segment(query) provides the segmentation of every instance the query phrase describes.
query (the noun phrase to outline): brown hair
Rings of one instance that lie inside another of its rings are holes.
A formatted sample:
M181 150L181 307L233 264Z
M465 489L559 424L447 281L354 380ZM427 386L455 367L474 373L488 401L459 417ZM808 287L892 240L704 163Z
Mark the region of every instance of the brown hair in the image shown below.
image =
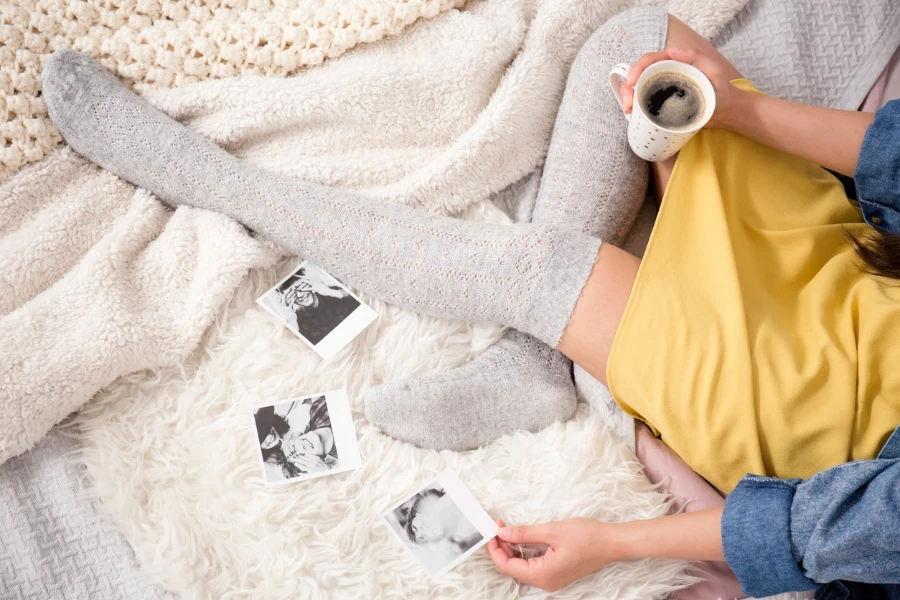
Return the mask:
M900 279L900 235L882 232L870 227L865 233L857 235L847 233L851 243L855 250L857 255L863 263L862 270L867 273L878 276L894 279Z

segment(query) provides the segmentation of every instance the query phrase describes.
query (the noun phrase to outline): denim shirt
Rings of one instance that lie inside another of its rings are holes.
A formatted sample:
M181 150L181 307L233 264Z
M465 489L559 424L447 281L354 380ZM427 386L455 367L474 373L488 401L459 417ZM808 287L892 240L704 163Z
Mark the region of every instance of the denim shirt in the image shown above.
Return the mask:
M842 464L805 480L789 480L751 475L746 476L727 497L721 523L725 557L748 596L762 597L785 592L817 589L816 598L820 600L837 600L871 598L900 599L900 584L900 571L900 430L898 426L876 459Z
M894 100L889 102L876 113L875 119L866 132L854 176L859 205L865 221L874 228L885 233L900 234L900 100Z

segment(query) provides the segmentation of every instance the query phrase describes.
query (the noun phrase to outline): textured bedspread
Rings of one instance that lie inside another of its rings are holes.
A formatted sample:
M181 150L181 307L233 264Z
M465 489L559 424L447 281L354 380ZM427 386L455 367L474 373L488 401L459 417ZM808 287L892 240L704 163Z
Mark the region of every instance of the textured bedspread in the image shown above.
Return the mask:
M69 454L77 450L77 441L54 429L30 452L7 462L0 471L0 522L3 542L0 546L0 599L19 600L34 598L59 599L86 599L173 600L178 597L156 585L144 583L131 548L101 511L97 500L86 497L82 489L83 471L74 465Z

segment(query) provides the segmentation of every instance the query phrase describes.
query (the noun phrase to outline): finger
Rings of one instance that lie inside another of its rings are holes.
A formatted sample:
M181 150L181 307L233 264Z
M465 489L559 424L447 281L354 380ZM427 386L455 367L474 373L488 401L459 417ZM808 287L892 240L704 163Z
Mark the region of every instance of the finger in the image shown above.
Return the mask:
M501 543L497 538L493 538L487 545L489 556L499 572L507 574L508 562L515 557L515 556L507 552L501 547Z
M513 549L511 545L503 541L498 538L494 538L497 542L501 550L505 552L509 558L517 557L517 552Z
M530 562L518 557L507 557L498 549L491 556L498 571L507 576L512 577L522 583L529 585L534 585L540 574Z
M652 52L644 55L633 64L628 77L625 83L630 87L634 86L643 71L652 64L660 61L669 59L671 57L666 49L660 51Z
M521 526L504 527L499 530L497 535L504 541L512 543L545 543L551 545L555 537L556 524L552 523L546 523L537 525Z
M496 537L490 540L486 546L489 554L493 561L493 555L499 548L499 544Z
M633 88L626 85L623 85L621 89L622 99L622 106L625 113L628 114L632 111L633 105L633 97L634 93Z
M495 544L510 558L514 557L516 554L509 544L501 540L497 537L494 537L489 543L493 542ZM494 521L498 528L502 528L506 526L504 521L497 517Z
M703 72L709 79L715 80L721 77L724 72L721 64L697 49L693 48L684 49L678 48L672 48L668 50L671 58L678 61L693 65Z

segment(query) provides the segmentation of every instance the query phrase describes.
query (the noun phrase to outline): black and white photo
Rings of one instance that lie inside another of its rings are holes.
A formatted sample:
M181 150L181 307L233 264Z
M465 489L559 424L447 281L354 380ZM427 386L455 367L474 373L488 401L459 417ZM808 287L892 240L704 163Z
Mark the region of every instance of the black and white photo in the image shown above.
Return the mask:
M287 400L273 404L256 407L253 411L253 418L264 479L266 484L276 484L302 480L358 468L361 464L357 442L346 394L342 390Z
M432 578L437 579L444 575L496 535L496 525L453 471L448 470L442 473L435 479L384 513L382 517L389 528Z
M330 359L353 339L375 319L376 313L357 298L339 282L324 270L308 261L304 261L296 269L257 300L264 309L284 323L286 327L301 338L326 360Z

